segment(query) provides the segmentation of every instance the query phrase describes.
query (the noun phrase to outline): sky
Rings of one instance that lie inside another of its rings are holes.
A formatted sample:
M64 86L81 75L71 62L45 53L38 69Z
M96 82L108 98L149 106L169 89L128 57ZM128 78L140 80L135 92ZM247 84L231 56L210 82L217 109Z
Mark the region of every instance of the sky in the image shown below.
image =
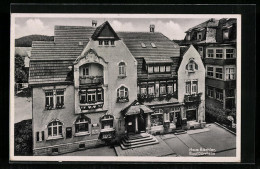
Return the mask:
M204 17L202 18L115 18L105 18L107 17L101 18L89 18L91 17L85 18L68 18L64 17L60 18L60 17L55 18L43 17L16 17L15 20L15 38L21 38L19 37L35 34L53 36L54 34L54 26L57 25L83 26L91 26L92 20L97 20L97 24L99 25L106 21L108 21L111 25L115 31L147 32L149 31L150 24L155 24L155 32L160 32L172 40L183 40L185 36L185 32L190 28L199 24L209 19Z

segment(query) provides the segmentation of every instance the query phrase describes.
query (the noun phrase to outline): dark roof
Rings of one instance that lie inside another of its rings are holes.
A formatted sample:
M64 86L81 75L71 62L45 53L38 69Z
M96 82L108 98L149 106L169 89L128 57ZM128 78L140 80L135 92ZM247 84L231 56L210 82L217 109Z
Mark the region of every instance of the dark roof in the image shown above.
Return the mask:
M119 40L119 37L118 36L111 26L107 20L106 22L105 22L99 26L98 26L94 32L91 37L92 39L96 40L102 31L105 27L105 26L109 26L108 27L110 30L114 35L116 40Z
M121 112L123 115L124 116L139 114L140 114L142 110L144 114L145 113L151 113L154 111L147 106L142 104L141 104L136 100L134 101L128 106L122 110L121 111Z
M114 31L108 22L106 22L96 28L95 27L75 26L55 26L55 32L54 41L37 41L33 42L32 46L30 66L29 84L35 84L72 81L72 77L68 77L70 71L68 67L73 65L73 61L80 55L85 47L89 41L91 36L98 36L102 29L106 25L111 28L112 32ZM117 34L124 42L134 57L139 58L137 57L145 58L149 63L149 60L156 61L162 61L164 60L168 62L171 57L180 57L179 45L169 39L161 33L157 32L118 32ZM141 43L145 44L147 48L142 48ZM152 47L151 43L154 43L156 47ZM80 45L79 42L84 43Z
M219 21L219 20L214 19L210 19L202 23L191 28L186 31L187 32L191 31L191 30L204 28L211 27L218 27Z
M157 32L117 32L118 35L124 42L134 57L155 57L159 58L166 57L166 58L173 57L179 57L179 45L169 39L161 33ZM144 43L146 47L142 47L141 43ZM156 47L152 47L151 43L154 43Z

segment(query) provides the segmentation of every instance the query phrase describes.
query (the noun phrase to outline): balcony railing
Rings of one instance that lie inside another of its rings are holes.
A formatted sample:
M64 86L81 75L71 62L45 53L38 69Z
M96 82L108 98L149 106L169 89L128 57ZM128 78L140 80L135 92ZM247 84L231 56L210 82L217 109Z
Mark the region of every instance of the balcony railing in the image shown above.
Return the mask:
M90 103L80 103L79 105L81 110L93 110L101 108L103 108L104 102L90 102L92 103L88 102Z
M80 83L81 85L84 84L102 84L103 82L103 76L80 76L79 81L80 79Z
M187 103L196 102L200 102L201 101L201 97L202 93L196 93L198 94L193 94L185 95L184 98L184 102Z

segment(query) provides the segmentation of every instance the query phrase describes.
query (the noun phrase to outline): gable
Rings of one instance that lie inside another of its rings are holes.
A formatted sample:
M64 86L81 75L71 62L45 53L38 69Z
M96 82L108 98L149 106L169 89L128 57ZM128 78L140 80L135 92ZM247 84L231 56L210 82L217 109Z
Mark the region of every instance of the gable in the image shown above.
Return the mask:
M105 22L98 27L96 29L92 36L93 41L94 40L103 39L110 39L119 40L119 37L118 36L109 23L110 22L105 21L107 22Z

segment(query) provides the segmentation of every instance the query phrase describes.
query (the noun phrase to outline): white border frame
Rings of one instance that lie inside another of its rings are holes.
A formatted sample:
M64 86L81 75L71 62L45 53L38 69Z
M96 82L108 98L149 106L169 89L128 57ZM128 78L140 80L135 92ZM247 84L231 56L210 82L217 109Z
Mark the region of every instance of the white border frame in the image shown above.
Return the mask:
M9 134L10 139L9 146L9 161L54 161L58 162L67 161L71 161L112 162L223 162L241 162L241 15L239 14L185 14L96 14L35 14L29 13L25 14L17 13L11 13L11 36L10 45L11 49L10 54L10 106L9 104L10 112L9 125L10 129ZM94 156L55 156L55 158L52 156L14 156L14 90L14 70L15 38L15 18L21 18L23 17L51 18L105 18L111 18L109 17L118 18L225 18L236 18L237 20L237 74L236 82L237 88L236 92L237 98L237 108L237 122L236 145L236 157L171 157L141 157L139 156L135 157L127 156L127 158L118 156L114 157Z

